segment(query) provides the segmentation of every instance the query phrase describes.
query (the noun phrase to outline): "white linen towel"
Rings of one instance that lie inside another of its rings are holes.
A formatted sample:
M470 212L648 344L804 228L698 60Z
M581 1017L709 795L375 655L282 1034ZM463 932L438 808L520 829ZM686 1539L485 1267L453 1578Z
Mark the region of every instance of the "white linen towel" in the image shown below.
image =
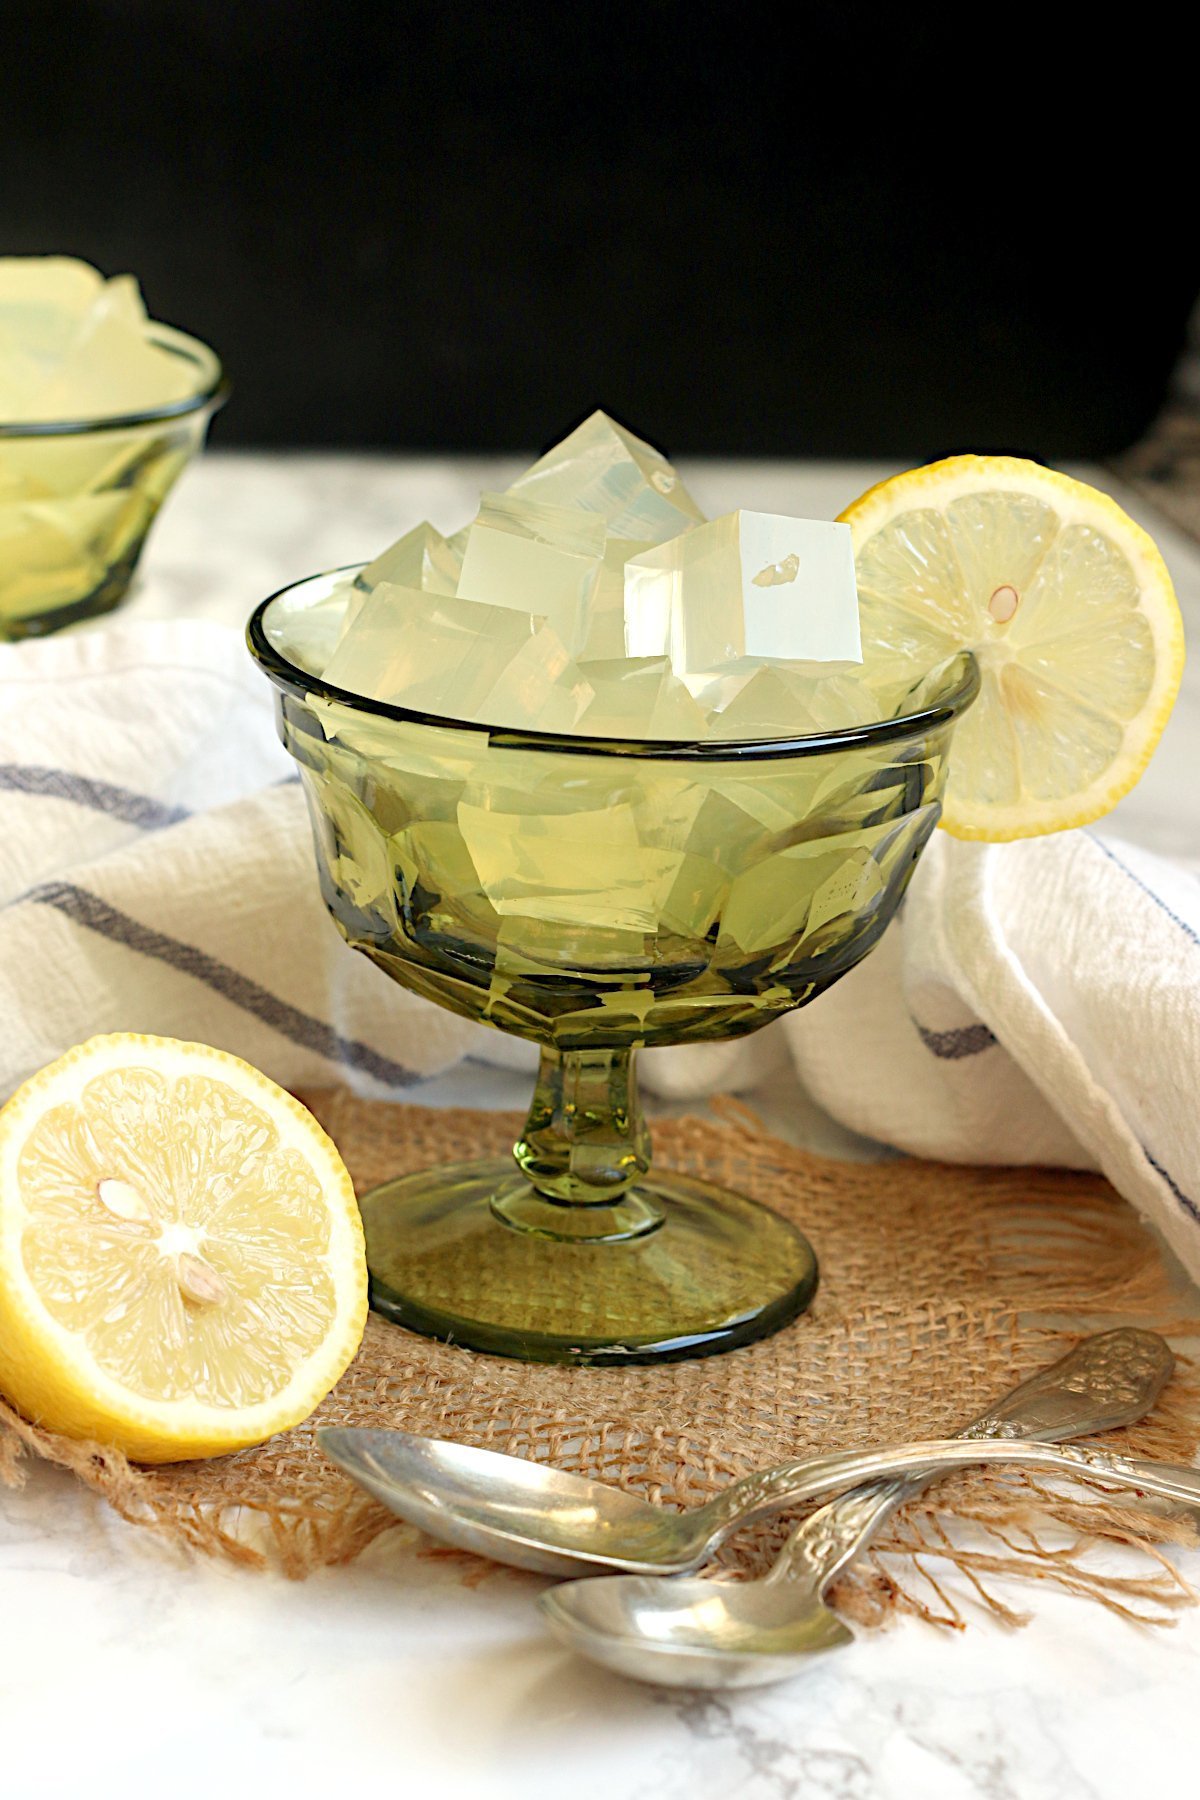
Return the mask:
M291 1087L343 1078L370 1095L419 1098L420 1082L469 1056L512 1067L528 1060L531 1048L412 997L344 946L320 904L302 792L274 730L271 693L235 631L212 623L113 624L103 630L0 649L0 1096L73 1043L101 1030L134 1029L204 1040L239 1053ZM1200 1278L1200 887L1193 872L1088 831L1002 846L961 845L939 833L923 857L900 916L874 954L818 1001L768 1029L814 1097L842 1124L906 1151L958 1161L1098 1168L1162 1232L1194 1279ZM657 1051L645 1058L648 1086L676 1096L749 1086L763 1065L763 1039Z

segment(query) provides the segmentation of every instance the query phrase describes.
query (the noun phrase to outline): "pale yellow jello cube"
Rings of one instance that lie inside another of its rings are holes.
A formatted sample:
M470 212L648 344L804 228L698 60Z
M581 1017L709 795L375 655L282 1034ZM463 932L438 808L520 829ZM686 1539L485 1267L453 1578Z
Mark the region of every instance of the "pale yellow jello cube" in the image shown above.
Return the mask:
M703 521L704 516L663 454L598 410L512 483L509 492L540 502L583 509L600 515L613 535L657 544Z

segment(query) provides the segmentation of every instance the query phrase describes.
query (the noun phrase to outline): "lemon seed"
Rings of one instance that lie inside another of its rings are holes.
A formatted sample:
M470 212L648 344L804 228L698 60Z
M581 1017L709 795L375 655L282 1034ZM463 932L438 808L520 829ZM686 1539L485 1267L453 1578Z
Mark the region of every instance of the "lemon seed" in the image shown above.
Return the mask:
M176 1267L177 1280L181 1291L185 1298L199 1305L221 1305L228 1299L228 1290L223 1279L207 1262L196 1256L186 1252L179 1255Z
M151 1217L150 1209L135 1188L125 1180L118 1178L103 1178L97 1184L96 1193L102 1205L114 1216L126 1221L149 1221Z

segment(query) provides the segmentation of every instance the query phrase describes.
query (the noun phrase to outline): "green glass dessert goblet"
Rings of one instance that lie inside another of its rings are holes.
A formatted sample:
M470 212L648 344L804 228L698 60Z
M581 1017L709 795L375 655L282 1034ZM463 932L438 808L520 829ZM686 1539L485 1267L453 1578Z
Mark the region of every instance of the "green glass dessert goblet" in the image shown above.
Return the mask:
M817 1286L816 1260L806 1240L776 1213L744 1196L654 1164L633 1073L637 1047L718 1041L751 1032L822 993L877 943L938 820L953 724L977 693L977 668L965 654L928 679L903 717L826 735L738 743L593 740L438 719L339 691L282 655L289 618L332 595L341 571L300 582L260 605L249 623L250 650L275 686L280 736L299 766L311 816L322 896L344 938L398 982L457 1013L538 1043L541 1060L532 1106L510 1160L487 1159L404 1174L362 1197L374 1307L407 1327L482 1351L537 1360L589 1363L646 1362L722 1351L768 1334L804 1310Z

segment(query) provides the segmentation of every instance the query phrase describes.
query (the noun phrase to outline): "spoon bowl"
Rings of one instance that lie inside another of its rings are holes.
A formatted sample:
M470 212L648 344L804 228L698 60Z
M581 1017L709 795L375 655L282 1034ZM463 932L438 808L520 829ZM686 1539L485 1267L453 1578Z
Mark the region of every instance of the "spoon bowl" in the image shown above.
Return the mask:
M440 1541L515 1566L550 1575L570 1576L615 1566L657 1572L677 1566L685 1518L601 1482L518 1457L389 1429L326 1427L317 1432L322 1451L385 1506Z
M572 1581L542 1594L538 1603L547 1627L561 1643L619 1674L662 1686L715 1689L763 1685L795 1675L797 1659L834 1650L853 1641L853 1632L814 1595L815 1604L800 1605L786 1582L769 1579L738 1581L700 1577L661 1579L639 1575Z

